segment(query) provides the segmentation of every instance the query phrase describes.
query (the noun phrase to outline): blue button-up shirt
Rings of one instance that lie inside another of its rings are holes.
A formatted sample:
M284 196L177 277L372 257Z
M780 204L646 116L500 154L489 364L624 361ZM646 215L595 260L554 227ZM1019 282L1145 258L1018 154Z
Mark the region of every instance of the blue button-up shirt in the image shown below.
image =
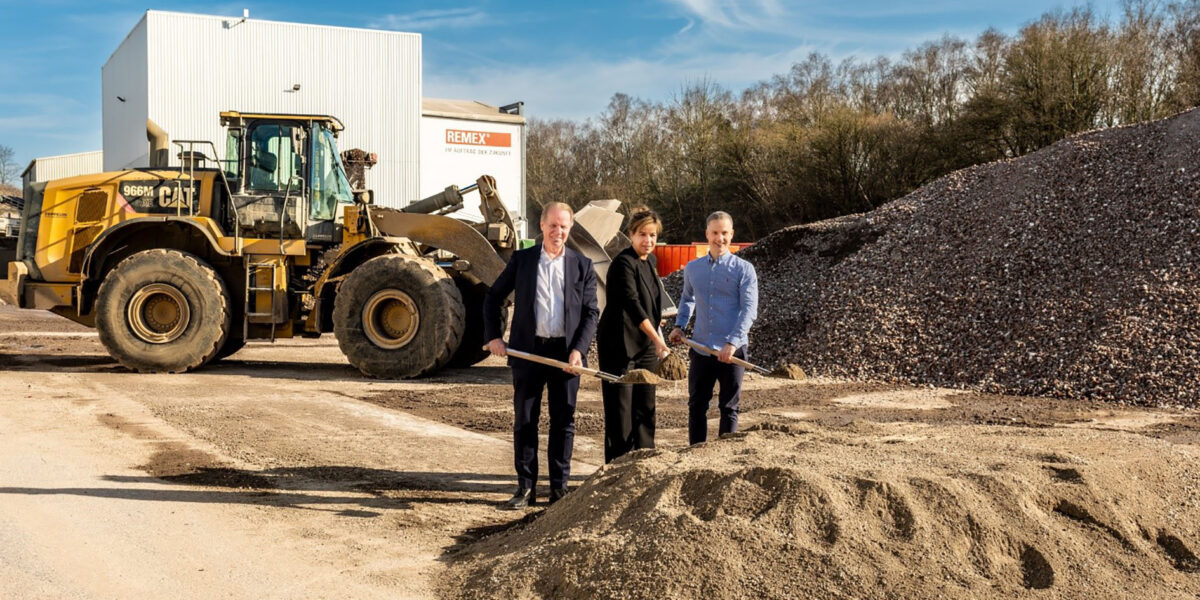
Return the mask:
M684 283L675 324L684 329L694 314L696 318L692 337L696 342L719 351L727 342L738 349L748 343L748 333L752 323L757 316L758 292L757 274L752 264L728 252L714 260L710 253L691 261L684 267Z

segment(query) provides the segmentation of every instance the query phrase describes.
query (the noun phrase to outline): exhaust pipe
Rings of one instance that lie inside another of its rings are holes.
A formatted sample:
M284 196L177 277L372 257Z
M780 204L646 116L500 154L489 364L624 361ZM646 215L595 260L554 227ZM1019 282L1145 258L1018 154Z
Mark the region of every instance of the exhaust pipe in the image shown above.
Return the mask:
M160 127L150 119L147 119L146 125L147 129L147 137L149 144L149 168L165 168L169 166L169 138L167 133Z

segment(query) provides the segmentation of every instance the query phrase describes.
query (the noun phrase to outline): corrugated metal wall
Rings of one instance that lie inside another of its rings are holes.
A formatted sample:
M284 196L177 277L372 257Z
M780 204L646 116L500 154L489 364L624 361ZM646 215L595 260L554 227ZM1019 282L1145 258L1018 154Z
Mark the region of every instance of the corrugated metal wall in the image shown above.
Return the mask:
M23 185L27 185L33 182L43 182L68 177L101 172L104 168L102 152L98 151L89 152L49 157L35 158L23 174Z
M146 166L148 162L148 146L145 133L145 124L148 114L147 67L147 19L143 17L113 53L102 69L102 134L104 158L103 171L111 171L134 166Z
M377 204L401 207L419 197L419 122L421 111L421 38L417 34L320 26L150 11L145 15L147 116L164 128L172 139L201 139L213 141L224 159L225 139L217 113L224 111L332 114L347 126L338 143L341 150L356 147L379 154L379 162L368 174L368 185L376 191ZM105 149L107 165L145 166L147 151L144 122L128 131L114 132L114 151L121 150L109 160L109 109L132 113L120 123L134 120L136 108L114 100L122 91L105 85ZM130 70L112 79L136 89L136 68L130 69L122 55L130 39L112 57L104 70ZM116 163L131 156L133 146L140 149L133 163ZM178 149L172 146L172 164Z

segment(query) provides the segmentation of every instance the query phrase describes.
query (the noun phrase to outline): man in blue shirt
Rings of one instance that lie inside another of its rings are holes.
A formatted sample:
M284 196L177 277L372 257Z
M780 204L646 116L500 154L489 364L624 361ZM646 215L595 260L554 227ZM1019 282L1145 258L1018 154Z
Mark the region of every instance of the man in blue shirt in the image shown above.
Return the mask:
M715 385L719 383L720 435L737 431L738 407L744 368L731 362L733 357L748 360L748 332L757 314L758 290L756 270L750 263L732 254L729 248L733 235L733 219L728 213L717 211L707 217L706 236L710 247L707 254L688 263L684 269L684 283L674 330L669 335L671 343L679 344L685 339L683 330L694 315L693 341L713 350L711 355L704 355L693 349L689 352L689 442L693 445L707 440L707 414Z

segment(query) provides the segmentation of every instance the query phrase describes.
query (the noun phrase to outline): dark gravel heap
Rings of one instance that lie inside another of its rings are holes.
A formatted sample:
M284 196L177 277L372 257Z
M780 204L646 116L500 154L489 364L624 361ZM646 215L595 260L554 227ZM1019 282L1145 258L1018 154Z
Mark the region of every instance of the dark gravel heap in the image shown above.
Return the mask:
M1159 405L1200 405L1200 108L1160 121L1078 135L1021 158L959 170L873 212L780 230L738 254L754 263L760 278L760 314L751 333L751 355L762 365L792 361L814 374L974 388L996 392ZM678 298L680 273L668 278L668 289Z

